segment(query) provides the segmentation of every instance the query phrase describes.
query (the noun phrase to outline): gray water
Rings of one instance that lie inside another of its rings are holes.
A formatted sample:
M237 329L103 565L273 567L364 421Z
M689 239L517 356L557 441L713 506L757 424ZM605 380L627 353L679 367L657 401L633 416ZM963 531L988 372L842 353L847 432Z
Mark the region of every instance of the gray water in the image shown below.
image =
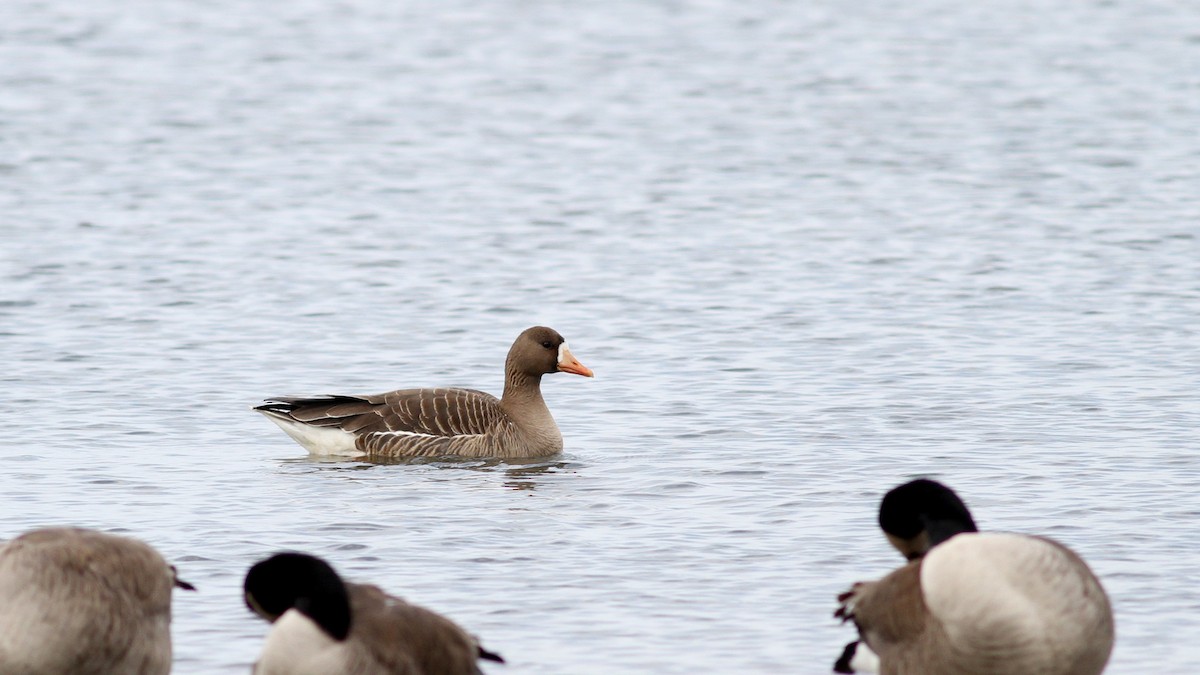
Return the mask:
M240 579L251 562L284 547L323 555L345 573L449 614L510 660L489 673L825 673L853 631L831 618L836 593L901 562L874 525L879 496L913 475L935 475L960 491L985 529L1050 534L1076 549L1100 575L1115 603L1119 638L1109 673L1192 672L1200 668L1200 434L1200 15L1189 2L617 2L153 1L48 2L9 0L0 9L0 537L64 522L131 533L159 547L201 591L175 597L176 673L246 673L267 629L241 605ZM249 407L267 395L372 392L444 384L500 391L504 353L519 330L541 322L559 329L598 379L548 376L543 389L567 441L564 455L537 463L316 461Z

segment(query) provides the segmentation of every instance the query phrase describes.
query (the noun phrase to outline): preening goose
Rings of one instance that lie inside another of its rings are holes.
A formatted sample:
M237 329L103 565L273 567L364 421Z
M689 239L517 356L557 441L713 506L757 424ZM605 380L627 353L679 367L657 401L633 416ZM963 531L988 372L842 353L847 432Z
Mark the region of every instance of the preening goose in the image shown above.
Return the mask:
M91 530L72 528L47 528L28 532L0 546L0 673L36 675L164 675L170 672L172 660L170 633L172 588L195 589L176 578L175 571L154 549L141 541Z
M311 398L276 397L255 408L274 422L312 454L323 455L405 457L455 455L473 457L524 458L548 456L562 451L562 436L543 399L540 388L541 376L559 371L592 377L593 373L572 355L563 337L552 329L538 326L527 329L516 338L508 354L505 367L505 386L501 399L477 390L446 388L409 389L368 396L326 396Z
M300 553L279 553L251 567L244 583L245 601L252 611L273 624L253 673L261 675L480 675L479 658L504 663L500 656L482 649L476 639L445 617L382 592L377 586L344 582L326 562L314 556Z
M979 533L967 508L953 491L936 481L921 479L896 487L884 497L878 519L890 542L911 562L877 581L857 583L839 598L841 605L835 615L856 624L861 638L847 646L834 668L836 673L879 672L888 675L1094 675L1103 672L1114 644L1114 622L1110 603L1100 583L1083 560L1066 547L1048 538L1006 533Z

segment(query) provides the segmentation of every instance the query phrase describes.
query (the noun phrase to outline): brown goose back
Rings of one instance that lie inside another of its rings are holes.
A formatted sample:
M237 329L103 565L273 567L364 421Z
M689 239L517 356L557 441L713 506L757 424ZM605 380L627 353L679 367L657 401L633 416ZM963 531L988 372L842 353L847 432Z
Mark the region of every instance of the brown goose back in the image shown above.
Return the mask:
M371 654L371 658L389 668L394 668L406 662L415 665L414 672L429 675L475 675L480 672L477 662L480 657L480 647L474 638L450 620L434 612L387 594L374 585L347 584L354 618L349 641Z

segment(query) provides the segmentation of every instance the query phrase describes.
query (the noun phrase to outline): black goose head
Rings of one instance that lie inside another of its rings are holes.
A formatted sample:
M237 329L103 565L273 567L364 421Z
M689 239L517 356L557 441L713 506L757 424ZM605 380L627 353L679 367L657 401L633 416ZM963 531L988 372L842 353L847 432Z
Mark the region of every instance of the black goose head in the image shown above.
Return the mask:
M957 534L964 532L976 532L978 529L967 507L954 491L938 482L927 479L918 479L897 487L888 492L880 503L879 524L894 547L909 560L920 558L930 549Z
M271 623L288 610L294 608L308 617L335 640L343 640L348 636L352 619L348 593L344 583L331 566L321 559L307 554L286 552L277 554L252 566L246 576L244 584L245 602L250 609Z

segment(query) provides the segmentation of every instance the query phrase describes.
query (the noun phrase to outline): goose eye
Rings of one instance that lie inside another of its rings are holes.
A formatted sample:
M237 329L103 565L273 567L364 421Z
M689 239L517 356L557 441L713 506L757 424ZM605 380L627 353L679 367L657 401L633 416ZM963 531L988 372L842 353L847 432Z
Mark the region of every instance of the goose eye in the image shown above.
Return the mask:
M543 347L547 349L551 349L553 348L553 344L548 340L541 343Z

